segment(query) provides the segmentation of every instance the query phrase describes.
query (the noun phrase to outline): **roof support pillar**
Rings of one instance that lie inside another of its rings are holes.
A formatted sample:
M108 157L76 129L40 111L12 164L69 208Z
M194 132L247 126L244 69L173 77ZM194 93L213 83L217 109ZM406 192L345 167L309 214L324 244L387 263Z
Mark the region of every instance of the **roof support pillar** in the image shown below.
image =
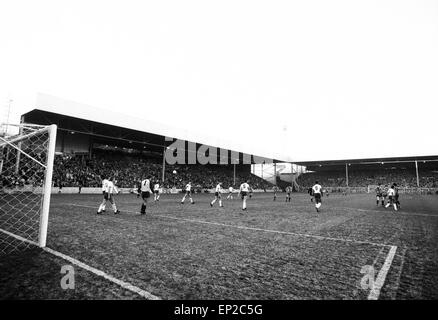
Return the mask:
M346 180L346 185L348 188L349 184L349 180L348 169L348 165L346 162L345 166Z
M277 174L276 166L276 162L274 162L274 185L277 185L277 175L276 172Z
M419 177L418 166L418 162L417 160L415 161L416 175L417 187L420 187Z
M164 146L163 149L163 154L162 169L162 179L161 179L163 184L164 184L165 174L165 160L166 150L166 146Z

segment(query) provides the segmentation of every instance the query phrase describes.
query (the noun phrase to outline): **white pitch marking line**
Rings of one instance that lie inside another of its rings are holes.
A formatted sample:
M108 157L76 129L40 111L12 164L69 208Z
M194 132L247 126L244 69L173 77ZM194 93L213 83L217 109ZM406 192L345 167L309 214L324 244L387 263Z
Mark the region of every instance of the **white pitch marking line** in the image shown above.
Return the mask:
M47 247L40 248L49 253L68 261L73 264L90 272L96 275L104 278L120 286L125 289L133 292L147 299L152 300L160 300L160 298L146 291L127 282L118 279L102 271L88 265L78 260L59 252L54 250ZM31 241L2 229L0 231L10 236L22 241L39 247L37 243Z
M384 264L380 270L375 281L370 293L368 297L368 300L377 300L379 297L381 288L383 287L386 277L390 267L391 267L392 262L397 249L397 246L391 246L390 250L385 260Z
M167 219L171 219L197 223L214 225L233 228L240 229L265 232L305 237L314 238L321 240L326 240L348 242L362 244L367 244L377 246L390 247L393 245L377 243L366 241L338 238L329 237L307 234L296 233L269 229L265 229L253 227L241 226L225 224L217 222L213 222L193 219L180 218L176 217L161 215L153 214L152 217L158 217ZM65 204L78 207L94 208L96 207L91 206L72 204ZM130 213L139 214L138 212L130 211L124 211Z
M404 212L389 210L391 211L382 211L371 209L349 208L351 207L332 207L332 209L354 210L357 211L362 212L366 212L385 213L394 213L396 217L396 215L415 216L434 217L438 218L438 215L425 214L409 212Z

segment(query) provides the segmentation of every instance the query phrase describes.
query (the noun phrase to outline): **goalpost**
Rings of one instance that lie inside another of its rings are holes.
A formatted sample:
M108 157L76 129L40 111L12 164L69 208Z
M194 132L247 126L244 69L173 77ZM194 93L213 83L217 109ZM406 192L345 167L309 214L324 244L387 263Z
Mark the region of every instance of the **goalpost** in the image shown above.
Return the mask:
M17 127L20 133L13 135L6 135L0 136L0 254L7 254L27 247L33 243L44 248L46 244L49 211L51 192L57 128L57 125L44 126L24 123L19 125L7 125Z

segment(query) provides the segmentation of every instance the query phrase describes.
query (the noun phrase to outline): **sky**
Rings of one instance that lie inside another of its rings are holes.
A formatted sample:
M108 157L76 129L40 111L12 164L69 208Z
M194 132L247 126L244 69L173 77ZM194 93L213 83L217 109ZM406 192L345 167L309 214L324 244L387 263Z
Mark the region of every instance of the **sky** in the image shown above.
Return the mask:
M4 122L10 105L9 122L18 122L19 115L35 106L36 93L40 92L145 119L168 124L262 148L267 156L274 152L281 152L296 161L405 156L438 155L436 139L438 106L438 1L409 0L257 1L224 0L220 1L124 1L2 0L0 6L0 122Z

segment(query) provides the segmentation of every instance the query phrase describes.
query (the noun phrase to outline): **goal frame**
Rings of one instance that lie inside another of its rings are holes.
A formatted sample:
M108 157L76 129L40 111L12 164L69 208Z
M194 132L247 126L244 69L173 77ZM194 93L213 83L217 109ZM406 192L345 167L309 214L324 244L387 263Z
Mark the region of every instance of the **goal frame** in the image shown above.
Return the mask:
M10 140L4 139L7 137L0 137L0 148L8 145L17 150L18 154L22 154L45 168L44 178L43 197L39 222L39 226L38 241L37 245L42 248L46 246L48 223L52 186L53 172L55 153L57 129L57 125L54 124L45 126L26 123L22 123L20 124L6 124L10 126L20 127L20 133L22 132L22 128L35 128L35 131L25 135L19 134ZM48 131L48 140L49 138L47 154L46 163L44 164L35 159L22 150L20 150L20 141L35 135L37 135ZM18 142L18 147L13 143Z

